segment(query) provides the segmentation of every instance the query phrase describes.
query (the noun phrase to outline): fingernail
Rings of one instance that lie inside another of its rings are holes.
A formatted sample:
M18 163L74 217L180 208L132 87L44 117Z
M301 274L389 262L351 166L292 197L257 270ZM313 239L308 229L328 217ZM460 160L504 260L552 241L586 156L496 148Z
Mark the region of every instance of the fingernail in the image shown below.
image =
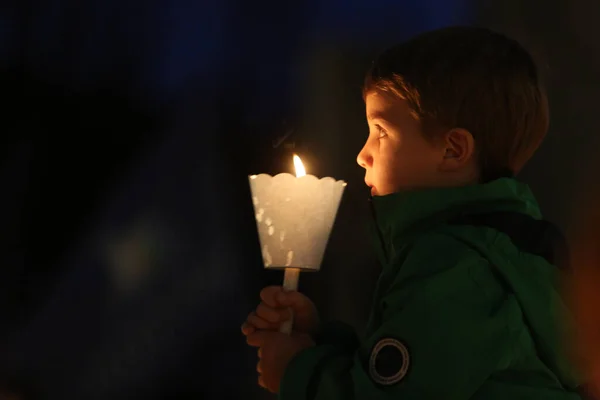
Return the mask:
M247 335L252 332L251 328L252 328L251 326L244 324L243 324L241 328L242 333L245 335Z

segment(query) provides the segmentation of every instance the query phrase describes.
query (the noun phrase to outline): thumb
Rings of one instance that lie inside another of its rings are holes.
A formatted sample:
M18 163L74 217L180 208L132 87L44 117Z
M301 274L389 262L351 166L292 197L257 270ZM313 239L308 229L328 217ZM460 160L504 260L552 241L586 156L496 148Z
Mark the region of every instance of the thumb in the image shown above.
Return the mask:
M305 295L301 293L296 291L292 291L286 292L282 291L282 292L277 293L276 298L279 303L283 306L290 307L294 309L303 309L310 305L310 301Z

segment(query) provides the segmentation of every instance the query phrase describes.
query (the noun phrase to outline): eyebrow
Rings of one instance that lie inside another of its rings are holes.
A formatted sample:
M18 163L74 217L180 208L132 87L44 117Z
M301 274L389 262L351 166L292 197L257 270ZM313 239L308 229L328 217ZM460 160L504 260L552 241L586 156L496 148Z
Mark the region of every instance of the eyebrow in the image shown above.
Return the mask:
M368 120L387 120L381 112L374 112L368 114L367 117Z

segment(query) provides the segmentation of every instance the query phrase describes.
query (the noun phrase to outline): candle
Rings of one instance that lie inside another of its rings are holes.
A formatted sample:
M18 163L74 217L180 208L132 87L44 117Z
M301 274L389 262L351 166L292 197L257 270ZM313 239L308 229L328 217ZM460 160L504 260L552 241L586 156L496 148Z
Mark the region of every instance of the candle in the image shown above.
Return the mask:
M253 175L249 178L264 267L270 269L285 269L283 290L297 290L300 271L319 271L321 263L346 183L329 177L320 179L307 173L299 156L293 155L296 176L286 173L271 176L266 174ZM292 320L281 325L281 331L290 334L292 326Z

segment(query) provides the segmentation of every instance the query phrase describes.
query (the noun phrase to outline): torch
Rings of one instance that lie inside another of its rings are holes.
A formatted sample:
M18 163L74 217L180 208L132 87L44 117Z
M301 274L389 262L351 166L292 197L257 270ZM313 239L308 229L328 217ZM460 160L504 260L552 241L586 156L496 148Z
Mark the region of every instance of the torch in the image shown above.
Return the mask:
M286 173L271 176L266 174L250 175L249 179L264 267L268 269L284 269L283 290L288 291L297 290L300 271L318 271L320 266L346 183L330 177L319 178L307 174L300 158L294 154L293 159L296 176ZM291 333L293 322L293 317L281 324L280 331L287 334Z

